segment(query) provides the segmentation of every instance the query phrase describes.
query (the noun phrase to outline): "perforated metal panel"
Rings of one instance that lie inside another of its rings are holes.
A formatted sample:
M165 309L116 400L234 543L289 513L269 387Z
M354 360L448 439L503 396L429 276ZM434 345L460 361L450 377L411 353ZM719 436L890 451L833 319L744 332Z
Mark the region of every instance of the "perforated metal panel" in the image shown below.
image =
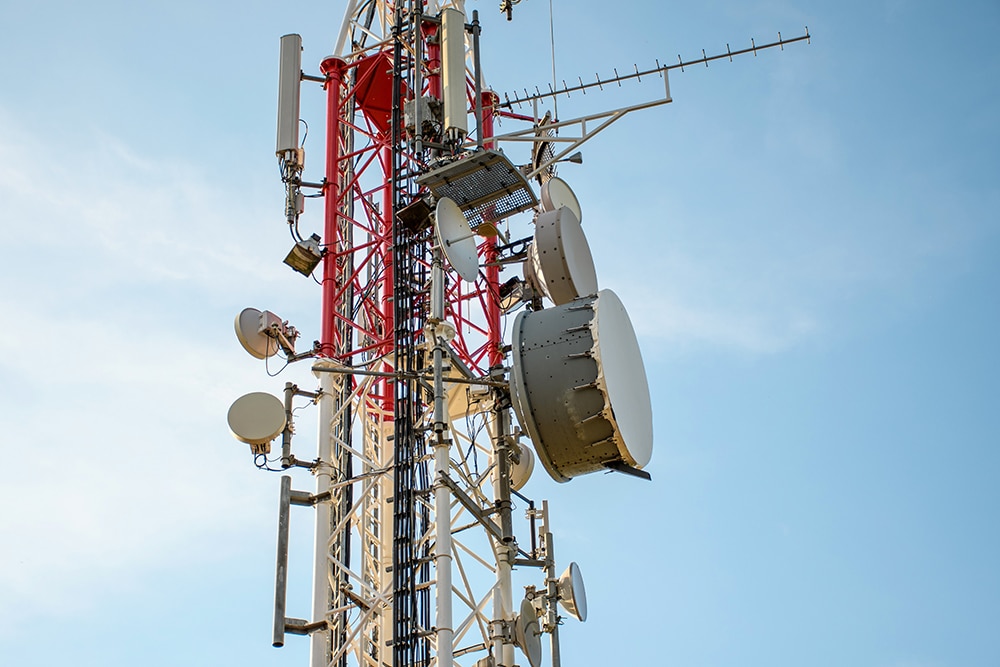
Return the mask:
M538 201L533 191L518 169L500 151L484 150L472 154L422 175L415 180L419 185L428 187L436 198L447 197L456 202L473 228L485 221L496 221L537 206Z

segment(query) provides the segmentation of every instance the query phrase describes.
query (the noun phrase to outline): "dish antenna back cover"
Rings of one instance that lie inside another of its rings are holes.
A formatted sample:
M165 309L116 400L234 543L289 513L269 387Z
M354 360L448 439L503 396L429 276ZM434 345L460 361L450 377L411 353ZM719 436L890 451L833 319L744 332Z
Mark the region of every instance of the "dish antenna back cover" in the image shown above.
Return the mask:
M278 352L278 344L276 340L261 332L270 317L280 324L280 319L268 311L263 311L253 308L246 308L236 316L234 324L236 334L239 341L246 351L257 359L264 359L272 356Z

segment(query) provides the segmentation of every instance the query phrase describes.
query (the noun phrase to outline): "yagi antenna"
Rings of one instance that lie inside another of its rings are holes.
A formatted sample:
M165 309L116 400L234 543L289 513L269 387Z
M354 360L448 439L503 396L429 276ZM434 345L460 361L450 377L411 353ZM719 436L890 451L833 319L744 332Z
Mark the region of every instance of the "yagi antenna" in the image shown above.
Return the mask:
M503 102L498 103L498 107L510 109L516 106L548 98L554 98L560 95L570 96L570 93L579 92L586 94L587 90L595 88L603 89L604 85L620 83L627 80L635 79L640 81L643 76L658 75L662 76L668 71L703 64L707 67L709 62L727 58L731 61L733 57L750 53L756 56L757 52L777 47L781 48L785 45L803 41L810 42L811 36L806 26L804 35L789 39L784 39L779 32L777 41L757 46L751 37L751 47L732 51L727 43L727 52L709 56L702 49L702 58L685 61L678 54L678 63L669 65L661 65L657 59L656 68L639 71L637 65L633 65L634 72L621 74L615 68L613 77L602 79L597 74L595 82L585 83L578 76L578 85L567 84L564 79L562 88L555 89L551 84L546 92L536 88L534 94L525 88L521 94L515 92L513 99L505 93Z

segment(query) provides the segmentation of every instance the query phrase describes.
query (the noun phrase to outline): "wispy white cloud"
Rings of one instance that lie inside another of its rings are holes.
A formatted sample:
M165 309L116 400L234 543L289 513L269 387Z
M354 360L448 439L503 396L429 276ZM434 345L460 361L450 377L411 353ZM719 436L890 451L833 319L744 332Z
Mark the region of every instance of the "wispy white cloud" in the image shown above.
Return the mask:
M227 317L210 304L237 302L256 284L263 293L278 295L285 285L278 261L253 254L258 243L239 242L242 231L269 227L251 202L210 186L192 165L156 161L104 136L81 151L47 144L26 134L9 116L0 112L0 209L5 235L0 306L9 323L0 329L0 393L7 465L0 486L0 531L7 546L0 551L0 626L10 632L39 614L58 616L86 606L100 593L172 563L219 557L232 551L233 537L264 516L271 522L271 484L248 482L254 474L246 448L228 435L224 417L232 400L246 391L277 388L286 378L270 381L238 347Z

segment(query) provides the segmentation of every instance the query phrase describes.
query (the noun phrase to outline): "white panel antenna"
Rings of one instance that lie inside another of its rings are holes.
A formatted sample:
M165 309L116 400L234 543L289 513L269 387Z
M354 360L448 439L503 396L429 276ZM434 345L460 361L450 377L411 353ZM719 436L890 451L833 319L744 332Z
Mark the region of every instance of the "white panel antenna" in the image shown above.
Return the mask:
M464 13L458 9L451 8L441 11L441 54L443 86L444 129L446 134L463 137L468 134L468 103L466 94L465 17Z
M299 149L298 132L299 127L302 38L297 34L287 34L280 39L279 79L277 129L276 154L280 155Z

